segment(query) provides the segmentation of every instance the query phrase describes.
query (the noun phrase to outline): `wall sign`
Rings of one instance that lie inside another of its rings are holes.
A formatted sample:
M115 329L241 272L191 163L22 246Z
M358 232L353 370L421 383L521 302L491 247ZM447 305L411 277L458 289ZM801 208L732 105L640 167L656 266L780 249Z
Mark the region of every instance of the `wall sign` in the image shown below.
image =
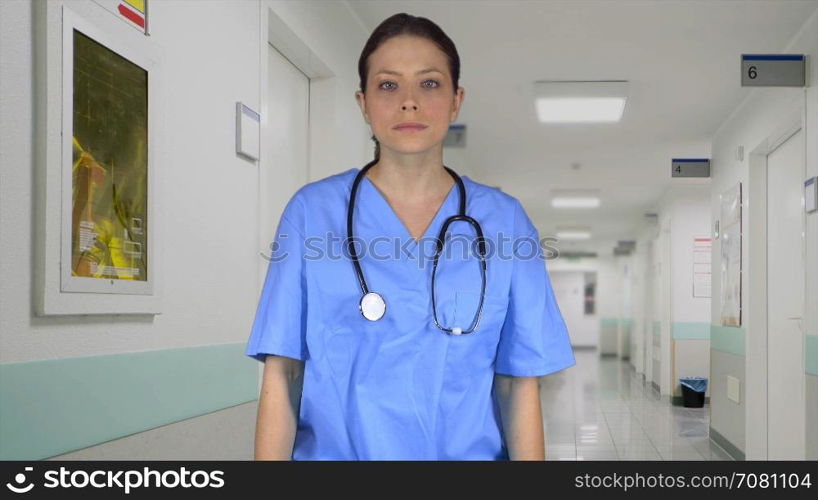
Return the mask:
M771 86L790 87L804 87L806 83L805 55L789 55L779 54L763 55L743 54L741 58L741 87L767 87Z
M672 160L672 177L697 177L710 178L710 159L693 158L689 159L680 158L676 158Z

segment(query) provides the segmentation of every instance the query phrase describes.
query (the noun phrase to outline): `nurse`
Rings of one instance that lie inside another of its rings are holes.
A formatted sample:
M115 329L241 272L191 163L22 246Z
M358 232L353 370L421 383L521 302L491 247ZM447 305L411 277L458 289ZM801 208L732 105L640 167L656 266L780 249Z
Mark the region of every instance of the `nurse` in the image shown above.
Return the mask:
M281 219L245 354L265 363L256 428L255 459L268 460L541 460L545 458L538 378L575 365L568 334L553 294L537 230L516 198L445 169L442 160L442 143L464 100L464 89L458 86L460 63L455 45L436 24L425 18L398 13L382 22L369 37L359 60L360 89L355 96L376 142L376 158L361 168L353 168L305 185L289 200ZM433 258L439 231L448 217L458 214L464 206L466 214L479 222L486 242L485 275L481 274L475 226L461 220L450 223L436 267ZM360 306L365 288L380 294L386 307L365 317ZM349 229L353 229L353 240L365 286L357 272L348 248ZM353 185L357 182L351 221L347 220ZM466 333L479 315L478 326Z

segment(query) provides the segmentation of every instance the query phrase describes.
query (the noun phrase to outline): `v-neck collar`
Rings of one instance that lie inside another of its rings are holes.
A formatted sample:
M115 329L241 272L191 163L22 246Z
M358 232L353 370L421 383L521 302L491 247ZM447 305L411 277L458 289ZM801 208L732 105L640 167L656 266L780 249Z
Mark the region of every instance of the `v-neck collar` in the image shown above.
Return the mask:
M442 224L441 218L444 218L444 214L448 213L453 205L455 205L455 199L459 194L456 181L451 187L445 198L422 235L419 240L415 240L406 226L378 188L365 174L362 182L367 185L367 189L374 192L374 198L382 205L383 211L380 213L387 212L396 225L402 228L404 234L403 237L408 237L411 242L412 249L416 248L419 242L425 240L431 233L436 237ZM453 211L450 215L456 215Z

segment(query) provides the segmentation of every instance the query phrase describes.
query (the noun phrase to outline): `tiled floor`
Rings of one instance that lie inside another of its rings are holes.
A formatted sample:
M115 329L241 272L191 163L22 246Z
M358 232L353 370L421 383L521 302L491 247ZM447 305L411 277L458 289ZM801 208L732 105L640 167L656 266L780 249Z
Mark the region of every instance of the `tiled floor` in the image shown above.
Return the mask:
M700 409L671 405L667 397L660 398L649 386L645 388L640 378L627 362L611 357L600 358L597 351L575 349L576 366L541 379L541 392L546 444L546 459L551 460L733 460L722 449L709 441L709 404Z

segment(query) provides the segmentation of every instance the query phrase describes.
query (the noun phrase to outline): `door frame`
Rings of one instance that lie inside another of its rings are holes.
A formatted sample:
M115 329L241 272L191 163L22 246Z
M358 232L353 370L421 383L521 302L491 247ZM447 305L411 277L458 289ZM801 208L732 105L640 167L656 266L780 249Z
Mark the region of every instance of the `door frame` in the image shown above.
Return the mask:
M787 104L786 110L767 136L757 144L748 157L749 165L747 194L742 201L742 206L746 209L749 234L746 259L742 255L742 261L749 264L742 266L747 286L741 285L747 299L742 305L745 328L745 378L744 382L745 422L745 456L747 460L768 460L768 321L767 298L767 161L768 155L801 130L806 132L806 94L805 90ZM802 217L802 231L806 231L806 219ZM806 174L806 151L804 151L804 177ZM805 242L802 242L802 256L806 253ZM804 301L808 297L804 290Z
M260 0L259 5L259 23L261 35L259 39L259 97L260 119L259 144L260 156L255 165L257 176L257 199L256 214L260 213L263 201L269 196L269 178L275 175L276 166L264 152L269 141L276 140L271 131L268 117L272 111L268 92L269 74L269 64L268 51L275 49L308 78L308 102L332 102L336 83L335 74L325 62L311 50L303 38L298 35L275 11L280 8L271 0ZM315 159L314 150L317 144L322 144L320 134L324 132L314 124L333 123L335 119L335 106L315 106L309 105L308 114L308 122L307 179L312 181L310 173L313 169ZM257 269L257 291L259 294L263 287L268 263L256 253ZM257 217L255 222L256 228L256 250L261 252L267 238L266 232L269 228L262 227L261 217ZM264 364L259 364L257 382L261 391ZM319 85L324 80L330 81L330 85Z
M259 4L260 43L259 50L260 80L259 84L260 130L260 157L257 163L258 187L257 198L260 205L268 196L269 178L275 175L275 165L271 164L271 160L263 154L266 144L275 138L270 130L268 117L271 112L267 89L269 77L268 50L275 49L309 79L308 98L311 104L314 100L321 102L332 102L336 75L325 61L319 57L276 11L278 7L270 0L262 0ZM314 149L316 144L321 144L321 129L314 124L333 123L335 119L335 106L310 106L308 112L308 125L307 180L313 180L311 176L315 159ZM262 227L260 217L257 221L257 248L261 251L264 244L266 228ZM258 259L258 290L262 288L267 264L263 259ZM318 83L327 79L333 84L322 86ZM257 212L262 208L259 204Z

